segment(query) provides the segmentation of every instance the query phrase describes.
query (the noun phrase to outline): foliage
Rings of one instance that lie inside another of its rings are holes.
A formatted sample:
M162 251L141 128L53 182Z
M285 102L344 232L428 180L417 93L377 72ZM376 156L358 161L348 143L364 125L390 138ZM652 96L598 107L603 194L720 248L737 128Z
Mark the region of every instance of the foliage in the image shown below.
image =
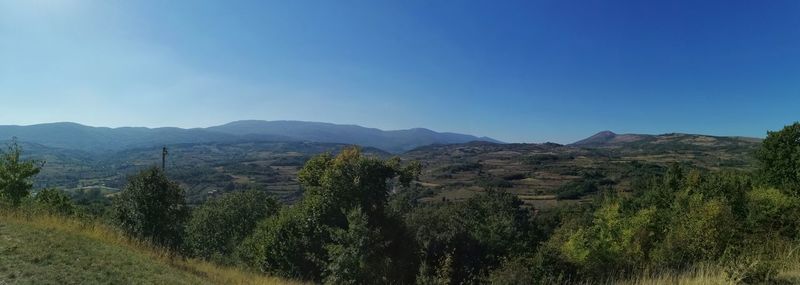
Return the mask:
M194 211L186 226L186 246L191 255L224 263L229 263L229 258L236 248L247 236L251 234L258 223L265 218L273 215L278 209L277 202L267 194L260 191L251 190L239 192L228 193L216 199L209 200Z
M131 236L152 242L157 245L173 248L178 248L182 241L183 228L188 212L185 203L183 191L178 184L169 180L159 168L151 167L130 178L128 184L113 200L112 218L115 224Z
M367 217L358 207L349 212L347 216L348 224L347 229L332 229L332 243L328 244L326 248L329 258L325 272L325 284L382 284L389 283L385 276L379 275L383 271L380 267L387 262L386 258L379 254L382 246L380 233L369 227Z
M452 204L419 208L409 214L406 219L422 251L421 268L417 278L418 282L429 283L455 283L476 282L482 278L492 269L500 264L505 257L528 250L534 245L532 228L530 224L529 210L522 207L522 202L514 195L505 192L489 191L471 198L462 204Z
M599 192L602 189L608 188L614 184L614 182L606 177L600 172L586 172L582 174L581 179L569 182L562 186L556 190L556 197L559 199L578 199L588 194Z
M6 150L0 153L0 198L12 206L18 206L22 199L28 196L33 186L32 178L40 172L41 165L36 161L30 160L23 160L21 157L23 149L17 142L15 138L8 146Z
M745 222L746 228L754 233L767 235L772 234L776 234L795 238L798 234L798 221L800 221L800 204L797 197L789 196L774 188L768 188L758 187L747 193L747 216Z
M767 138L763 142L761 148L757 153L757 157L761 164L761 175L764 181L768 184L779 188L794 196L800 196L800 121L793 124L786 126L780 131L772 132L768 132Z
M280 276L298 277L317 281L328 280L342 280L350 272L365 272L357 260L379 257L386 258L370 265L369 272L373 276L380 276L386 280L401 282L408 279L407 273L416 267L413 255L409 255L408 239L401 221L393 217L386 208L390 191L395 185L408 186L419 173L421 167L415 163L401 167L399 159L382 160L374 157L363 156L356 147L344 150L335 157L328 154L317 156L308 161L298 175L298 179L305 191L303 199L295 205L281 211L278 215L259 224L253 235L246 239L239 251L240 258L252 266L269 273ZM352 231L370 233L369 239L365 241L354 239ZM330 268L343 268L342 276L334 276ZM378 245L370 248L368 252L363 250L361 242ZM373 278L370 282L381 282Z
M51 214L68 216L74 214L76 210L75 206L68 195L62 191L54 189L44 189L37 192L34 201L34 206L36 211Z

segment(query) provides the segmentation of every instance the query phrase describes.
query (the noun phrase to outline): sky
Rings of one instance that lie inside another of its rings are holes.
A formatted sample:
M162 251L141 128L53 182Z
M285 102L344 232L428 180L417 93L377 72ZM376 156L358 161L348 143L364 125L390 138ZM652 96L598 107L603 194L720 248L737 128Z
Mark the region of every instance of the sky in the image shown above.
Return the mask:
M510 142L572 142L606 129L619 133L664 133L675 132L764 137L767 130L776 130L800 118L800 1L625 1L558 0L496 1L438 0L245 1L153 0L122 1L58 0L0 0L0 124L29 124L68 121L94 126L205 127L243 119L319 121L389 129L422 128L487 136Z

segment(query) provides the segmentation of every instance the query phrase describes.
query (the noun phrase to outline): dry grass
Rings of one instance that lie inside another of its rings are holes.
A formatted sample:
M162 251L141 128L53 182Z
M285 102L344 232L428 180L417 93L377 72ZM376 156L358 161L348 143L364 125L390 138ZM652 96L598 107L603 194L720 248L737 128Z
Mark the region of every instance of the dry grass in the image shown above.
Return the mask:
M733 281L731 281L720 267L712 266L701 266L696 269L684 272L676 273L643 274L636 278L630 280L610 282L611 284L630 285L651 285L664 284L687 285L714 285L737 284Z
M190 284L199 282L213 284L305 284L298 282L279 278L269 277L237 268L219 266L205 261L194 259L185 259L174 255L165 250L128 238L118 231L98 222L90 222L55 216L22 214L18 212L0 211L0 226L13 226L29 233L19 238L25 239L44 236L46 232L51 237L57 239L62 238L67 239L80 240L81 244L88 244L96 248L104 247L111 248L111 252L119 252L120 257L133 255L138 258L135 261L160 268L176 280L183 280ZM72 254L77 256L65 256L66 260L78 260L82 258L98 258L93 256L85 250L77 249L63 249L74 253L60 252L56 254ZM137 263L132 262L130 268L115 268L112 272L138 271ZM0 264L0 266L16 266L23 269L19 264ZM22 252L27 249L19 249L19 244L12 247ZM64 244L62 240L56 240L52 244ZM83 274L78 272L66 273L62 272L58 274ZM154 281L139 282L130 280L134 283L149 283ZM104 268L93 268L92 270L102 271ZM26 244L30 242L26 240L21 241ZM57 248L50 251L62 250ZM27 254L23 252L18 254Z

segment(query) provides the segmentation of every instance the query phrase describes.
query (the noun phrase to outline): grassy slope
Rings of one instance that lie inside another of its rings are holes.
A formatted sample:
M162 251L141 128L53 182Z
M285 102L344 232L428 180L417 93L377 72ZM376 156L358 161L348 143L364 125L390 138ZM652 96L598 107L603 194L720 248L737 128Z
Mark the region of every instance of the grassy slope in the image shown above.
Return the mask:
M274 278L270 278L231 268L225 268L197 260L185 260L170 257L166 254L145 245L128 240L115 231L98 224L82 224L76 221L57 217L22 217L18 215L0 213L0 284L192 284L285 284L300 283Z

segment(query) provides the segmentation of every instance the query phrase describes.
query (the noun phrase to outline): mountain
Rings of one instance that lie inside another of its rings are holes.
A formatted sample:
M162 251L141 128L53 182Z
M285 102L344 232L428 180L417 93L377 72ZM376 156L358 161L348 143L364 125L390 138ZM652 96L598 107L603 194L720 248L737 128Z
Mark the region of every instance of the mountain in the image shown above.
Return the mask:
M609 131L602 131L585 139L570 144L570 146L590 148L612 148L627 147L632 148L657 147L661 148L668 146L673 148L681 146L712 147L751 147L760 143L761 139L757 138L743 137L735 137L715 136L694 134L672 133L658 135L636 134L619 134Z
M602 131L585 139L576 142L571 144L572 146L589 147L596 147L612 145L629 142L639 141L649 136L646 135L630 134L626 134L620 135L615 133L611 131Z
M238 121L219 126L207 128L206 130L222 133L241 136L266 135L278 135L305 141L353 144L374 147L396 153L404 152L420 146L435 144L441 144L464 143L474 141L500 142L491 138L446 132L442 133L422 128L386 131L374 128L368 128L355 125L343 125L326 123L295 121L265 121L250 120L246 121Z
M352 125L341 125L325 123L290 121L239 121L215 127L186 129L170 127L160 128L128 127L116 128L94 127L68 122L42 124L26 126L16 126L10 125L0 126L0 141L16 137L23 142L38 144L49 147L92 152L113 152L127 149L189 143L229 143L255 141L307 141L311 142L352 144L378 148L389 152L400 153L421 146L432 144L462 143L472 141L497 141L490 138L451 133L440 133L425 129L416 129L388 131Z
M4 140L15 137L23 142L40 144L49 147L96 152L107 152L139 147L145 147L154 145L197 142L225 142L239 139L229 135L212 132L200 129L124 127L120 128L92 127L74 123L49 123L26 126L0 126L0 139Z

